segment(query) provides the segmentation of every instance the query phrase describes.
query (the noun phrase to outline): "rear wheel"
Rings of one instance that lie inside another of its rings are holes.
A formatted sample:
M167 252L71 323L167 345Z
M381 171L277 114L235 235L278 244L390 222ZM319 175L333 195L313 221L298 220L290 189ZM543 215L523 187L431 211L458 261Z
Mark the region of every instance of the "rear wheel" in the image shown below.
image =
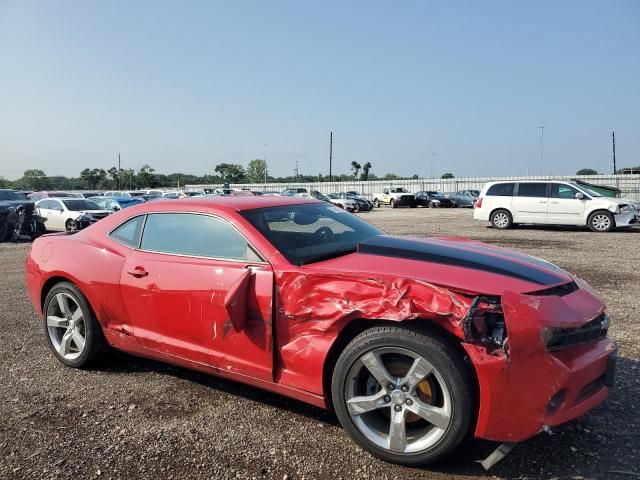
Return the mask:
M615 225L615 221L613 216L610 212L606 211L597 211L590 215L588 224L590 229L595 232L608 232L612 230Z
M507 229L511 227L513 223L511 215L509 211L501 209L502 210L497 210L492 213L490 219L491 223L495 228L500 229Z
M376 199L378 198L374 199L373 206L375 208L380 208L380 204L378 199Z
M105 348L106 344L100 327L84 295L76 286L68 282L62 282L54 286L47 295L44 304L43 314L44 326L47 342L57 359L66 366L77 368L82 368L89 364L94 357Z
M391 198L390 203L391 208L396 208L396 203L394 199L392 199Z
M335 410L343 427L361 447L383 460L406 465L418 465L434 462L455 449L466 436L470 428L475 407L473 383L467 368L458 352L442 338L397 327L379 327L362 332L346 347L337 362L332 378L332 396Z

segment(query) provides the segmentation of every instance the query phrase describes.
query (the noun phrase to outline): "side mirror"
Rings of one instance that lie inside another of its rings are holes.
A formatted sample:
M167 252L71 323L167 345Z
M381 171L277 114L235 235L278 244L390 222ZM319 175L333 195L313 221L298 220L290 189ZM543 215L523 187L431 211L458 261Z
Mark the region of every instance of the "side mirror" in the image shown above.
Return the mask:
M114 205L113 207L112 205L112 210L115 211L121 210L120 209L120 207L116 205Z
M578 199L582 199L584 198L584 194L580 192L578 192L575 194L575 198Z

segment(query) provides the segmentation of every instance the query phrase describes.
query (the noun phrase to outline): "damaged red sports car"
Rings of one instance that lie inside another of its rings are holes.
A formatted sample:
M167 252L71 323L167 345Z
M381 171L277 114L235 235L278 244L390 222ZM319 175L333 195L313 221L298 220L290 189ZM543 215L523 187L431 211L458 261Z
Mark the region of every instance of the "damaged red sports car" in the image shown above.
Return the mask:
M585 413L606 399L613 381L616 347L606 336L609 321L603 303L586 283L544 260L472 241L449 238L414 239L390 236L355 215L326 203L289 197L212 197L148 203L122 210L77 233L47 235L35 240L26 261L28 292L36 310L42 314L44 334L55 356L68 367L85 367L106 346L240 381L335 411L344 428L358 444L379 458L406 465L427 464L454 450L467 435L513 444Z

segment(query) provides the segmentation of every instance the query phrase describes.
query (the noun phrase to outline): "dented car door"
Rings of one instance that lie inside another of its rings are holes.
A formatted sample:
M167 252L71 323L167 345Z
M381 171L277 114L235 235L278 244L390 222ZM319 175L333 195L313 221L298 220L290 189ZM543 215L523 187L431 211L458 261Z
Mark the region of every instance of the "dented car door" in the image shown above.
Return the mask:
M227 222L215 216L168 213L148 215L140 247L127 258L121 276L121 288L124 301L133 325L133 334L143 346L173 356L193 359L201 363L263 379L272 380L271 305L273 278L270 266L259 258L240 234Z

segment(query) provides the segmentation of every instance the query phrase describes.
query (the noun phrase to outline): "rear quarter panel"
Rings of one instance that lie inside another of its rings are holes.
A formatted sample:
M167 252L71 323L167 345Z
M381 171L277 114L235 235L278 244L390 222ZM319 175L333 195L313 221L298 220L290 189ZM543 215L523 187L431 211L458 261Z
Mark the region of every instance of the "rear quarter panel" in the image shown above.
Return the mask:
M26 261L26 276L29 295L36 311L41 314L44 297L43 287L50 286L49 281L68 281L76 285L86 297L103 327L118 329L129 322L119 288L119 281L125 258L124 246L109 244L108 240L99 245L80 233L72 235L52 235L40 237L34 242Z

